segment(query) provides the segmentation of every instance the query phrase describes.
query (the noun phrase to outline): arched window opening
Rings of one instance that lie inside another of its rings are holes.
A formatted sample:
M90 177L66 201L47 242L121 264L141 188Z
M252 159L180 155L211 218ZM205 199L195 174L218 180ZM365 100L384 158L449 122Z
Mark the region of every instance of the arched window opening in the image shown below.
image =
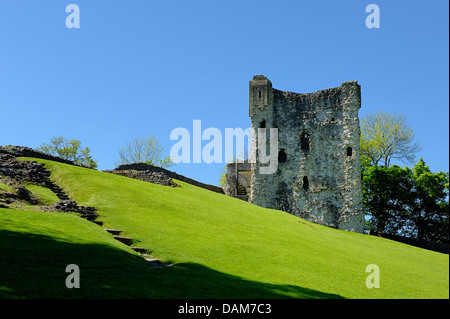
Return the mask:
M309 188L309 183L308 178L309 177L305 176L303 178L303 189L306 190Z
M303 133L301 136L300 140L301 144L301 150L310 150L310 141L309 137L307 133Z
M349 147L347 149L347 156L352 156L352 149L353 148Z
M259 91L259 97L261 100L262 95L262 91Z
M284 149L281 149L279 152L278 157L278 161L279 163L283 163L286 162L287 158L287 156Z
M266 128L266 121L264 118L260 123L260 128Z

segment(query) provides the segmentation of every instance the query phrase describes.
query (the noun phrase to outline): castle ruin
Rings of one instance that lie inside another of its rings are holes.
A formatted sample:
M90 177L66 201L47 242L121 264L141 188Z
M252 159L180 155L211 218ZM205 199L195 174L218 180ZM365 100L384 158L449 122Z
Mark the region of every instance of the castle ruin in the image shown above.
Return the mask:
M251 152L255 163L228 163L227 180L229 184L227 193L248 200L257 205L268 208L279 209L317 223L340 229L363 233L364 217L362 206L362 190L360 152L360 131L358 114L361 104L361 90L356 81L345 82L339 87L327 89L312 93L301 94L274 89L270 80L261 75L257 75L250 81L249 96L249 113L253 129L265 129L269 140L270 128L278 128L278 168L274 174L261 174L259 167L264 166L258 159L258 145L253 143ZM270 147L267 142L266 149Z

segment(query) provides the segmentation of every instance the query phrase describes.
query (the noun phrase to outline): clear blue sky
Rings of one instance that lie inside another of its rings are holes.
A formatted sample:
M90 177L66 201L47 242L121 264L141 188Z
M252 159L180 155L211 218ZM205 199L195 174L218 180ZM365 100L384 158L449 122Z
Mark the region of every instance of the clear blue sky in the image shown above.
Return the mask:
M360 116L379 111L405 113L424 149L416 158L423 157L433 171L449 171L449 5L447 0L419 1L404 0L286 1L242 0L212 1L158 1L48 0L42 1L0 0L0 145L18 145L36 147L56 135L78 139L91 148L93 156L99 160L99 169L112 169L118 158L118 149L137 136L146 136L152 133L161 141L168 155L174 141L170 141L170 132L177 127L184 127L192 131L192 120L202 120L202 128L213 127L220 129L251 126L248 111L248 83L255 74L265 74L277 89L305 93L338 86L344 81L357 80L362 87L362 105ZM172 170L206 183L217 184L222 164L192 164L175 165ZM367 14L364 9L372 2L380 7L380 29L368 29L365 25ZM68 29L65 24L67 14L64 9L72 2L80 7L80 29Z

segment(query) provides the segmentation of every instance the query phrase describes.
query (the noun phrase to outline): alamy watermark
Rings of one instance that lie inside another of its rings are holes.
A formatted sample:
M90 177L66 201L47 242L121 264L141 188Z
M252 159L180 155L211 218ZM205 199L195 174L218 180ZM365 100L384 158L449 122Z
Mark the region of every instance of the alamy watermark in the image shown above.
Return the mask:
M376 28L376 29L380 28L380 7L376 4L370 4L366 6L365 11L367 13L371 13L366 17L365 24L368 29ZM67 28L71 29L74 28L80 28L80 10L78 5L74 4L68 4L65 9L65 13L70 13L66 18L65 23Z
M370 13L366 18L365 23L366 27L370 29L375 28L380 28L380 10L378 5L374 4L369 4L368 6L367 4L365 11L366 13Z
M66 287L70 289L75 288L80 288L80 270L78 265L74 264L68 264L65 270L66 273L70 273L66 278L65 283Z
M235 154L242 154L245 149L249 149L248 145L251 144L252 149L258 149L257 153L250 152L247 161L250 163L259 163L260 174L272 174L276 172L278 168L278 128L272 128L268 129L262 128L255 129L249 128L225 128L225 132L224 137L218 128L209 127L202 131L201 120L193 120L192 134L188 129L180 127L171 130L170 139L177 141L172 147L170 151L170 157L174 163L224 163L228 159L236 158ZM209 141L207 144L202 147L202 141ZM269 133L269 143L267 143L267 130ZM236 153L235 152L234 141L236 139ZM223 147L224 145L225 154L223 154ZM235 159L239 162L241 160Z
M77 4L69 4L68 6L67 4L65 11L66 13L70 13L66 18L65 23L67 28L71 29L72 28L80 28L80 10Z
M366 282L366 287L370 289L373 288L380 288L380 270L378 265L374 264L370 264L366 266L366 272L371 274L367 275Z

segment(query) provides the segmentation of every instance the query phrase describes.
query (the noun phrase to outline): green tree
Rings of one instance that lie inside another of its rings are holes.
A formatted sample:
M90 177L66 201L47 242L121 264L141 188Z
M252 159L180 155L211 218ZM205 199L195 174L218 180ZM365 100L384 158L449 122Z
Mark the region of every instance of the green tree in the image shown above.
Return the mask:
M227 172L227 165L225 165L221 170L221 174L219 180L218 186L223 188L227 186L226 174Z
M448 207L448 198L449 192L448 188L449 180L449 174L444 172L432 173L430 169L421 158L412 170L413 172L414 188L412 193L414 196L414 201L410 208L410 218L413 224L411 230L412 236L420 240L442 242L448 242L449 233L448 226L448 220L449 216Z
M363 203L367 214L370 218L368 223L370 229L380 233L403 236L425 241L447 243L449 242L448 217L449 174L444 172L432 173L422 158L412 169L407 167L403 168L396 165L389 167L370 165L365 161L363 173Z
M421 150L421 146L415 141L415 135L411 127L406 122L406 115L391 113L384 113L380 112L362 117L360 126L361 128L361 137L360 144L361 154L368 158L376 165L382 163L385 167L389 167L393 159L411 163L414 161L416 153Z
M397 234L398 227L408 214L408 207L412 202L411 191L413 187L412 176L411 170L407 168L404 169L394 164L392 167L376 166L371 166L367 167L363 177L363 203L367 213L370 218L370 229L380 233Z
M77 163L89 166L93 168L97 168L98 164L96 160L93 159L90 153L91 151L89 147L83 148L81 146L81 141L74 139L68 140L61 136L54 137L51 138L49 143L43 143L36 149L45 153L56 156L60 157L60 158L73 161Z
M119 149L119 156L120 158L118 163L119 165L137 163L144 163L156 166L163 167L169 167L176 164L167 156L163 156L164 150L159 141L152 135L148 137L137 137L128 143L126 145L124 148Z

